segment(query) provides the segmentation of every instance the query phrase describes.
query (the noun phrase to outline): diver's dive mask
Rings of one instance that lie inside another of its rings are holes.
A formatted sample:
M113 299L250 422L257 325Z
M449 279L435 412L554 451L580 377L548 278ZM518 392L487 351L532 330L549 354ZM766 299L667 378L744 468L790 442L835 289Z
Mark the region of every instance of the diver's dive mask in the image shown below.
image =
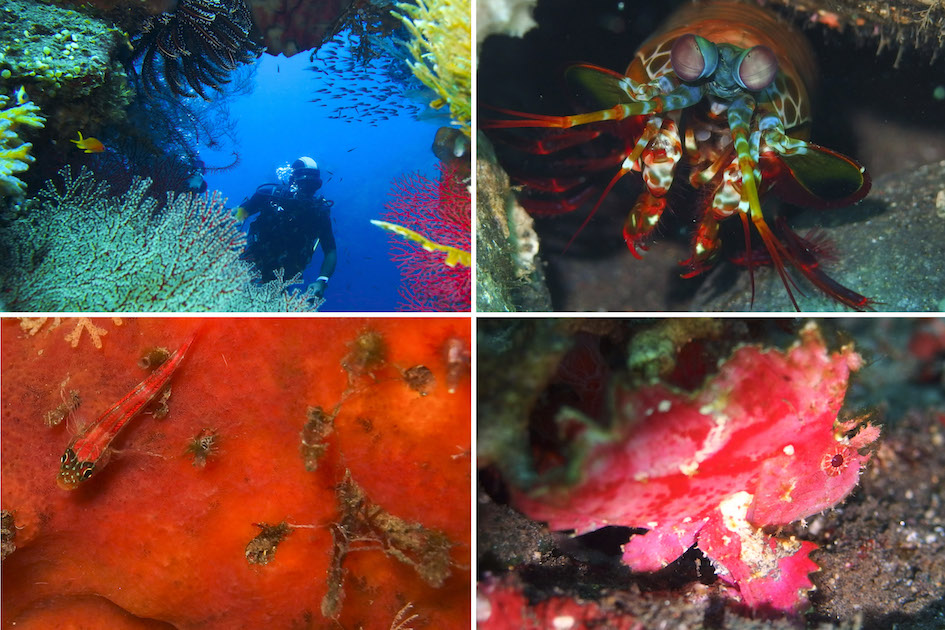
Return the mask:
M318 166L314 159L304 156L296 160L291 166L292 170L289 181L293 188L293 191L302 190L308 194L312 194L322 187L322 182Z

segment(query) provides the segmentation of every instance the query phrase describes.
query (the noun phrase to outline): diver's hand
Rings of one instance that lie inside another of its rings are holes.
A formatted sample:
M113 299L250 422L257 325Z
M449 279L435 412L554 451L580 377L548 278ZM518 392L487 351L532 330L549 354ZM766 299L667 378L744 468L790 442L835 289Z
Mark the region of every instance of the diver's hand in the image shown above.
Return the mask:
M319 279L313 284L314 288L313 294L320 298L324 297L324 293L327 287L327 280Z

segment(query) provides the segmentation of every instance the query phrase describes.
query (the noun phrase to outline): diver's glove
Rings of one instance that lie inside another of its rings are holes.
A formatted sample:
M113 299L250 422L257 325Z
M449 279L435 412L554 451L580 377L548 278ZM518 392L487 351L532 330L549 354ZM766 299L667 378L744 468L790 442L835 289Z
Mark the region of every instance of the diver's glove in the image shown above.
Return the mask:
M313 286L315 287L313 292L316 297L322 298L327 287L329 279L327 276L319 276Z

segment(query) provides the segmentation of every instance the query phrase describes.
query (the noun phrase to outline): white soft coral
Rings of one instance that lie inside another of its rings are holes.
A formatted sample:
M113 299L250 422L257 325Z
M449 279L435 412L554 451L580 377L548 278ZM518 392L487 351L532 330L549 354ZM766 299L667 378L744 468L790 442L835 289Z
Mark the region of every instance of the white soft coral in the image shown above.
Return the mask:
M519 37L523 36L527 31L536 26L532 13L536 0L478 0L477 5L477 44L481 45L482 41L491 34L504 34Z

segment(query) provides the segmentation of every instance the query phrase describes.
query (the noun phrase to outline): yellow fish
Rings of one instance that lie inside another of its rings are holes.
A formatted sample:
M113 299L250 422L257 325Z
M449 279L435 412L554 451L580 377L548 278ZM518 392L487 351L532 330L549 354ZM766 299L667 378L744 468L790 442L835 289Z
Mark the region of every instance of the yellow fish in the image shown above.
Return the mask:
M372 224L403 237L410 241L416 242L425 250L430 252L437 251L446 253L444 264L450 267L454 267L458 264L468 267L471 267L471 253L461 249L437 243L425 236L415 231L393 223L375 220L369 220Z
M85 153L97 153L104 152L105 148L101 141L95 138L90 137L88 138L83 138L82 134L79 130L78 135L78 140L69 140L76 144L79 149L83 149Z

